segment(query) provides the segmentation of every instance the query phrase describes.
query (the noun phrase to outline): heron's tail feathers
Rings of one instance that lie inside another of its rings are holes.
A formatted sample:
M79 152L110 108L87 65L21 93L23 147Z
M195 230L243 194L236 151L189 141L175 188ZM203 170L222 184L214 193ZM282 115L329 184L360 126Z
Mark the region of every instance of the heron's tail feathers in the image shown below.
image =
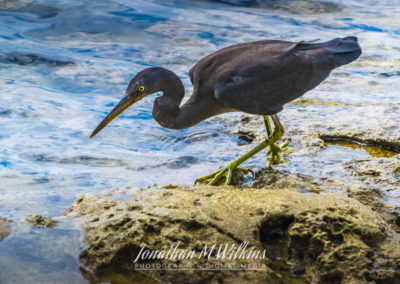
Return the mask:
M330 49L333 54L334 59L336 67L347 64L355 60L360 56L362 52L360 46L359 46L357 37L351 36L341 38L336 38L330 41L323 43L302 43L302 42L297 45L295 49L299 50L303 50L319 48L326 48Z

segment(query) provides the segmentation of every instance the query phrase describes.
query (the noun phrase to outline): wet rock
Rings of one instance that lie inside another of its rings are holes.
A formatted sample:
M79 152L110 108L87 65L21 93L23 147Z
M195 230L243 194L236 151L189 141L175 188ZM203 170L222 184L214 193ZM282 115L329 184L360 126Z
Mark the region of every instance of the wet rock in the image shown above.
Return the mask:
M57 222L57 221L52 219L51 217L47 217L39 215L30 215L26 218L26 222L31 225L33 226L47 228L52 228L56 226Z
M299 174L292 174L287 171L282 171L276 170L272 168L263 168L256 172L254 179L250 180L243 180L247 187L269 189L293 189L301 191L306 190L310 191L319 189L323 190L322 183L314 183L312 179L306 176L303 176Z
M293 283L364 283L370 281L393 284L400 276L400 244L392 238L394 232L388 218L367 205L340 193L302 193L297 190L278 189L274 190L240 189L233 187L215 187L201 186L169 189L163 188L140 190L134 193L136 199L128 201L116 201L110 196L82 196L64 214L77 217L82 221L87 247L80 255L85 277L94 281L110 281L116 273L132 273L137 278L139 265L186 265L190 267L225 265L259 265L263 269L255 270L221 270L211 271L189 270L142 270L139 274L164 283ZM226 244L237 247L246 242L248 250L265 252L265 257L252 259L222 258L217 251L217 246ZM144 245L150 251L166 251L177 243L179 251L192 251L196 257L192 259L160 258L139 258L138 262L134 262ZM200 255L206 245L208 249L215 243L216 247L209 259Z
M238 138L239 140L238 145L243 145L250 144L255 139L255 135L252 133L251 132L239 131L238 134Z
M352 193L353 195L362 194L362 191L374 191L381 199L386 195L386 193L392 196L400 196L400 176L397 171L400 164L400 155L397 155L390 158L381 158L362 160L355 160L349 163L347 163L346 168L358 183L361 190Z
M198 159L196 157L190 156L183 156L176 158L169 161L156 166L157 167L161 166L165 166L169 169L176 169L185 168L189 167L189 165L197 163Z
M9 235L10 222L11 221L6 218L1 218L0 216L0 241L1 241L6 237Z

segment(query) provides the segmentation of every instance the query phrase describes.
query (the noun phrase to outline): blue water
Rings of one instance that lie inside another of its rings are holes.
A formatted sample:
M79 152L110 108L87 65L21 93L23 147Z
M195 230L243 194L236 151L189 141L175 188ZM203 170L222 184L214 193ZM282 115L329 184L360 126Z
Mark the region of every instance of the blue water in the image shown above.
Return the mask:
M388 109L399 102L400 3L396 1L253 1L249 0L203 1L168 0L137 1L49 1L0 1L0 207L0 215L14 220L11 235L0 243L0 283L76 283L85 282L79 272L79 250L82 246L82 236L68 221L52 230L36 229L23 224L25 217L31 213L57 217L78 197L85 193L97 193L103 190L128 186L141 187L157 184L192 184L196 178L208 173L243 152L236 136L229 133L225 120L236 119L241 114L227 114L201 123L193 128L178 131L161 128L151 117L153 96L147 98L124 113L92 140L87 139L91 132L123 95L128 81L139 71L150 66L163 66L175 71L182 79L189 97L192 88L186 72L200 59L211 52L231 44L268 38L298 41L318 39L325 40L340 36L357 35L364 50L363 59L336 72L322 85L306 97L365 105L358 112L387 115ZM333 174L336 170L333 161L304 168L305 154L301 152L294 154L290 163L280 166L292 171L313 175ZM304 107L291 104L283 121L301 112L311 116L319 114L318 106ZM265 159L249 161L246 166L259 167L265 166ZM395 124L399 122L399 110L394 108L391 115ZM346 123L360 124L353 116ZM345 117L347 112L343 109L338 115ZM290 127L297 127L295 120ZM333 116L323 118L331 121ZM359 153L360 158L367 154Z

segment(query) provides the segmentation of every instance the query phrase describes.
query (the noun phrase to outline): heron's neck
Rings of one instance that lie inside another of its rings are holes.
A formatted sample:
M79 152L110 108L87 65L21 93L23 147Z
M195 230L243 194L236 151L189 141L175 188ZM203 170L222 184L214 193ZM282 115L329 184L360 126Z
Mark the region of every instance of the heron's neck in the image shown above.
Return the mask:
M195 93L189 99L186 103L181 106L180 105L185 93L185 90L182 82L177 75L171 71L164 69L160 69L160 72L164 73L159 75L164 79L160 83L159 90L163 92L163 95L155 100L153 110L153 117L161 126L172 129L182 129L190 127L206 119L211 116L216 114L213 110L213 105L208 104L208 100L204 97L200 99Z

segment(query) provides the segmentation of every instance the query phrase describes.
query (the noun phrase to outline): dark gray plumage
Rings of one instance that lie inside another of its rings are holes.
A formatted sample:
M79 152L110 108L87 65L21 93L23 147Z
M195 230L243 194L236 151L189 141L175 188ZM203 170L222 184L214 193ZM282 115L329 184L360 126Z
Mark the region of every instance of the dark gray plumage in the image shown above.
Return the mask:
M153 110L153 117L163 127L174 129L180 129L190 127L212 116L228 112L239 111L266 116L274 115L282 110L285 104L301 96L306 92L314 88L326 78L334 68L351 62L361 56L361 50L356 37L337 38L324 43L300 42L295 42L268 40L244 43L224 48L203 58L190 70L189 75L194 88L193 93L186 103L180 106L185 92L182 82L172 71L158 67L145 69L136 75L130 82L126 92L126 96L111 112L92 133L91 138L95 135L124 110L144 97L157 92L163 92L162 96L155 99ZM275 126L281 128L279 121L276 116L273 116ZM283 134L282 127L278 136Z

